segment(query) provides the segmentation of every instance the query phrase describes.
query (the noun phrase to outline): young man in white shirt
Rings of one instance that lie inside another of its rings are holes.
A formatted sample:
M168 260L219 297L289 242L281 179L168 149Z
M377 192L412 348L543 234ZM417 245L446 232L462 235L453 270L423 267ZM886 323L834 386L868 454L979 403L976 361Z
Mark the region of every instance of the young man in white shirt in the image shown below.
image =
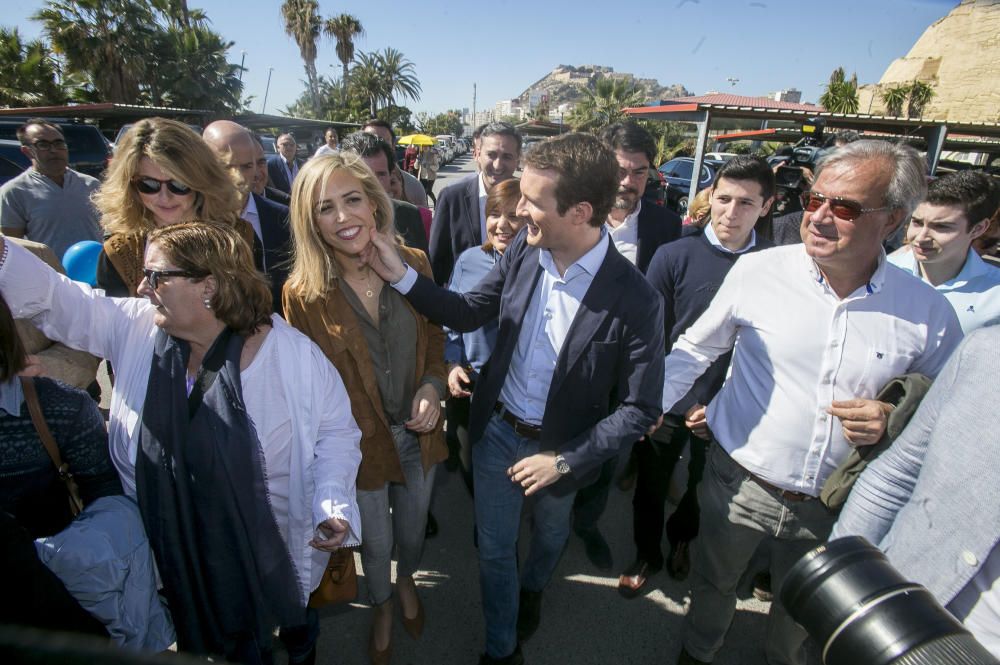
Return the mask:
M925 193L924 160L911 148L879 141L857 141L838 150L820 164L803 214L803 244L775 248L744 257L732 267L708 309L675 343L665 362L664 411L668 412L716 358L733 348L731 375L707 408L707 421L714 438L699 494L700 514L699 535L693 546L691 607L686 617L680 665L710 663L721 647L735 610L737 585L759 543L770 545L773 587L779 589L788 568L829 534L836 516L817 499L827 477L846 459L852 447L878 442L892 407L873 399L888 379L912 371L935 377L963 335L952 308L932 288L888 265L881 244L904 222ZM803 665L805 633L776 601L771 606L765 651L769 665Z
M960 171L938 179L929 184L927 197L913 212L907 230L907 245L889 257L889 261L934 286L952 305L966 334L977 328L1000 322L1000 270L986 263L972 247L974 241L987 231L1000 206L1000 188L991 177L976 171Z

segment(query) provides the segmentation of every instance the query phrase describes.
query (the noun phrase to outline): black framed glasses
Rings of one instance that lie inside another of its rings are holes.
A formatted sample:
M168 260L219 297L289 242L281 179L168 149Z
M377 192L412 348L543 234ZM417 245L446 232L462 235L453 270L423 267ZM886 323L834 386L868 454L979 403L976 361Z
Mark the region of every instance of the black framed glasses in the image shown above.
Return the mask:
M55 141L39 140L29 144L37 150L43 152L47 152L53 150L66 150L68 146L65 140L60 139Z
M802 207L805 212L815 212L825 203L829 203L831 212L837 217L846 221L854 221L864 214L892 209L894 206L884 206L876 208L864 208L858 201L836 197L828 197L817 192L804 192L801 196Z
M173 179L161 180L149 177L137 177L131 180L137 191L143 194L152 195L159 193L165 184L170 193L180 196L185 196L191 194L193 190L188 186L181 182Z
M164 278L175 277L198 278L206 277L208 273L197 273L189 271L179 270L157 270L145 268L142 271L147 282L154 291L158 289L160 279Z

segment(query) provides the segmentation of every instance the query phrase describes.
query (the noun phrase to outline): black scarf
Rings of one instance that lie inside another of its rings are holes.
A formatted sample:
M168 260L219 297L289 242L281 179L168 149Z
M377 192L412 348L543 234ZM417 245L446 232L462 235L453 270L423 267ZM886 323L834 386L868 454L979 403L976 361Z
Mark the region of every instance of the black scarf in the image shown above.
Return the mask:
M181 650L202 654L223 654L226 640L254 638L263 649L269 647L274 627L301 625L307 620L295 570L270 508L262 450L243 403L239 365L244 338L227 329L221 333L207 353L189 398L186 393L186 368L190 353L189 344L158 330L143 410L136 465L138 502L171 609Z

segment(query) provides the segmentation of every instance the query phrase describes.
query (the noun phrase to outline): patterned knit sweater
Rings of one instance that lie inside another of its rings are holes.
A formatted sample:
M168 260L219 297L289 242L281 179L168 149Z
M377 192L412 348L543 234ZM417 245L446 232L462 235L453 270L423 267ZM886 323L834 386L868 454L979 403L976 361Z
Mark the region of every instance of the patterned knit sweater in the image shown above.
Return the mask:
M33 425L26 401L17 417L0 410L0 509L11 514L36 538L60 532L71 520L66 490ZM61 457L75 477L85 506L99 497L123 494L121 484L109 456L107 432L101 414L93 400L84 392L47 378L35 378L34 382L45 419L59 448Z

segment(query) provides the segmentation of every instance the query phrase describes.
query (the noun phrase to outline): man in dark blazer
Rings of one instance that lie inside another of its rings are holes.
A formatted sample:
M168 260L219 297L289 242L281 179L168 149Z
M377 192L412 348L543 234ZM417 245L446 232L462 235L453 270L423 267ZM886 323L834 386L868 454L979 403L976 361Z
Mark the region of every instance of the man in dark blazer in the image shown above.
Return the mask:
M619 167L619 181L614 204L606 222L609 234L619 252L645 274L655 252L662 245L680 238L682 226L681 218L672 211L643 198L650 168L654 166L657 152L656 142L649 132L633 122L612 124L601 133L600 138L614 153ZM606 506L617 460L612 458L603 465L599 479L577 495L574 511L574 531L583 540L588 558L599 570L610 570L613 566L611 550L597 526Z
M480 574L486 629L486 651L479 663L523 663L519 642L530 638L539 624L541 593L555 569L569 534L573 499L578 488L593 481L602 463L639 438L658 419L663 339L661 297L613 246L604 225L618 184L618 166L612 152L592 136L572 133L538 144L527 157L521 185L522 203L517 213L531 219L490 274L471 292L456 295L404 265L385 238L376 238L366 258L375 270L431 319L459 331L472 331L499 315L499 331L492 357L482 370L472 397L470 418ZM535 495L531 549L518 580L517 543L522 503L526 495Z
M253 193L254 189L261 177L256 166L254 138L247 129L231 121L221 120L208 124L203 133L203 138L214 151L223 165L243 180L244 205L241 217L253 227L261 246L255 253L259 263L258 267L269 277L274 311L282 315L282 289L290 268L290 236L288 222L289 208Z
M267 158L267 167L270 185L286 194L290 194L293 180L304 162L297 157L297 145L293 135L285 133L279 136L276 141L277 155L272 155Z
M344 138L340 145L341 151L355 154L361 157L372 170L385 192L391 196L391 170L396 168L390 145L376 135L359 131L351 134ZM418 208L406 202L392 199L395 229L402 238L406 246L423 251L426 255L428 248L427 238Z
M468 248L482 245L485 241L485 201L489 189L497 183L512 177L518 165L521 151L521 136L511 123L495 122L484 126L481 136L481 146L475 157L479 172L443 189L438 195L429 239L431 264L435 282L443 286L450 278L454 264L460 254Z

